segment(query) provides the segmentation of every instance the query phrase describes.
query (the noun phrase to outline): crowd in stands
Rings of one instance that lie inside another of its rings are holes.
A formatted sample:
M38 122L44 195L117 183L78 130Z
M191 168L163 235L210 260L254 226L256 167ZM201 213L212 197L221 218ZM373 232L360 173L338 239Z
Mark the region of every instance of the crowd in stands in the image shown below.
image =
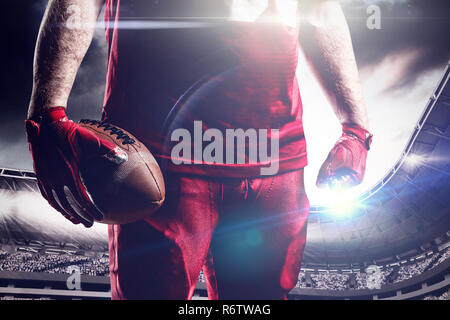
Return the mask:
M438 296L427 296L423 299L426 300L450 300L450 291L448 291Z
M296 286L298 288L311 288L316 289L318 288L326 290L347 290L349 287L350 274L330 273L326 272L308 273L301 271L299 274L299 280Z
M386 267L379 267L375 273L369 273L362 271L343 272L331 271L301 271L298 278L297 288L307 288L328 290L371 289L379 288L387 284L400 282L409 279L435 267L450 257L450 246L446 249L428 256L417 259L413 262ZM96 258L64 253L63 254L24 252L18 251L11 253L0 251L0 271L33 272L60 273L58 274L71 273L74 267L84 275L99 276L109 276L109 261L106 256ZM198 280L202 282L206 281L202 272Z
M450 247L447 247L445 251L444 249L443 253L442 251L439 257L435 263L432 267L433 268L446 260L450 257Z
M0 271L31 272L60 273L70 273L74 266L84 275L100 276L109 275L109 263L107 258L100 258L96 259L89 257L67 254L48 254L25 252L20 252L8 253L0 251Z
M349 274L329 273L312 273L311 278L314 287L318 288L322 288L326 287L329 290L344 290L348 287L349 279Z
M422 274L425 270L430 268L433 261L435 261L438 254L434 254L432 257L419 261L413 264L409 265L400 266L398 270L398 274L395 280L394 279L394 283L403 281L411 278L418 275Z
M394 266L380 268L376 273L372 274L364 272L338 273L340 272L309 272L301 271L298 280L296 288L307 288L327 290L343 290L356 289L356 290L380 288L387 284L401 282L421 274L426 271L434 268L450 257L450 247L447 247L446 249L425 258L417 260L409 264Z

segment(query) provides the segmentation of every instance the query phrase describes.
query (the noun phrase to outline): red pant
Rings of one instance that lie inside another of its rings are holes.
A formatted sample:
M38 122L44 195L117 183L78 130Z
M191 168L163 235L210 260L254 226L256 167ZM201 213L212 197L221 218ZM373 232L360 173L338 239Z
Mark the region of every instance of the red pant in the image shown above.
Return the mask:
M306 238L306 225L309 209L309 204L304 190L303 169L275 176L255 179L219 179L173 175L166 175L167 198L162 208L151 218L127 225L110 225L109 230L111 287L113 299L191 299L200 271L204 267L210 299L285 299L288 292L296 285Z

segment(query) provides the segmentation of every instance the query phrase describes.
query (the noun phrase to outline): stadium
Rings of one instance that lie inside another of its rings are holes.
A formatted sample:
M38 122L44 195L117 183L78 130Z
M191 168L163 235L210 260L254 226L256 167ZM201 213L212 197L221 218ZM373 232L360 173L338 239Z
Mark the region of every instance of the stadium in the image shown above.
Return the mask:
M428 102L419 121L415 127L401 157L381 181L357 199L328 206L312 206L308 223L308 238L297 285L290 293L290 299L391 300L422 299L450 300L450 204L448 200L450 196L450 111L450 70L447 64L443 77ZM76 229L67 229L57 224L49 226L37 216L48 208L42 206L33 172L0 168L0 198L2 202L0 216L0 299L110 299L108 247L105 229L95 229L87 235ZM194 299L206 299L206 287L203 275L200 275ZM79 274L79 287L75 284Z

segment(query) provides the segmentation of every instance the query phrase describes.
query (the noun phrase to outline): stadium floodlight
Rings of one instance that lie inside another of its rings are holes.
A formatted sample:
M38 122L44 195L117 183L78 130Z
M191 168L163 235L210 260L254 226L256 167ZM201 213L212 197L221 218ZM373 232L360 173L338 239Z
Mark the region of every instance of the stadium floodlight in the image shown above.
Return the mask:
M423 162L423 158L419 155L415 154L411 154L409 155L408 155L405 161L405 165L406 163L409 168L414 168L421 164Z

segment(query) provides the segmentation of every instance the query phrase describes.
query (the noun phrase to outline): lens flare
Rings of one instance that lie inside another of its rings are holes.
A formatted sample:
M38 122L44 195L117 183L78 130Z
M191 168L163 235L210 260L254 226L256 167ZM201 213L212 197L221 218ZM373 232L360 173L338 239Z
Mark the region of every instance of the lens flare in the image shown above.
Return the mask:
M252 22L256 21L267 8L269 4L269 1L254 1L250 2L245 0L235 0L231 2L231 21L241 21ZM277 15L272 15L274 16L267 15L264 20L270 23L278 23L280 22L291 27L295 27L297 23L297 9L298 5L297 0L278 0L276 3Z
M343 217L351 216L354 211L362 205L358 199L359 198L352 189L344 188L328 188L323 194L323 199L322 203L327 209L329 213L336 216Z
M412 155L408 155L405 161L405 164L410 168L414 168L421 164L423 162L423 158L420 156L416 154L410 154Z

